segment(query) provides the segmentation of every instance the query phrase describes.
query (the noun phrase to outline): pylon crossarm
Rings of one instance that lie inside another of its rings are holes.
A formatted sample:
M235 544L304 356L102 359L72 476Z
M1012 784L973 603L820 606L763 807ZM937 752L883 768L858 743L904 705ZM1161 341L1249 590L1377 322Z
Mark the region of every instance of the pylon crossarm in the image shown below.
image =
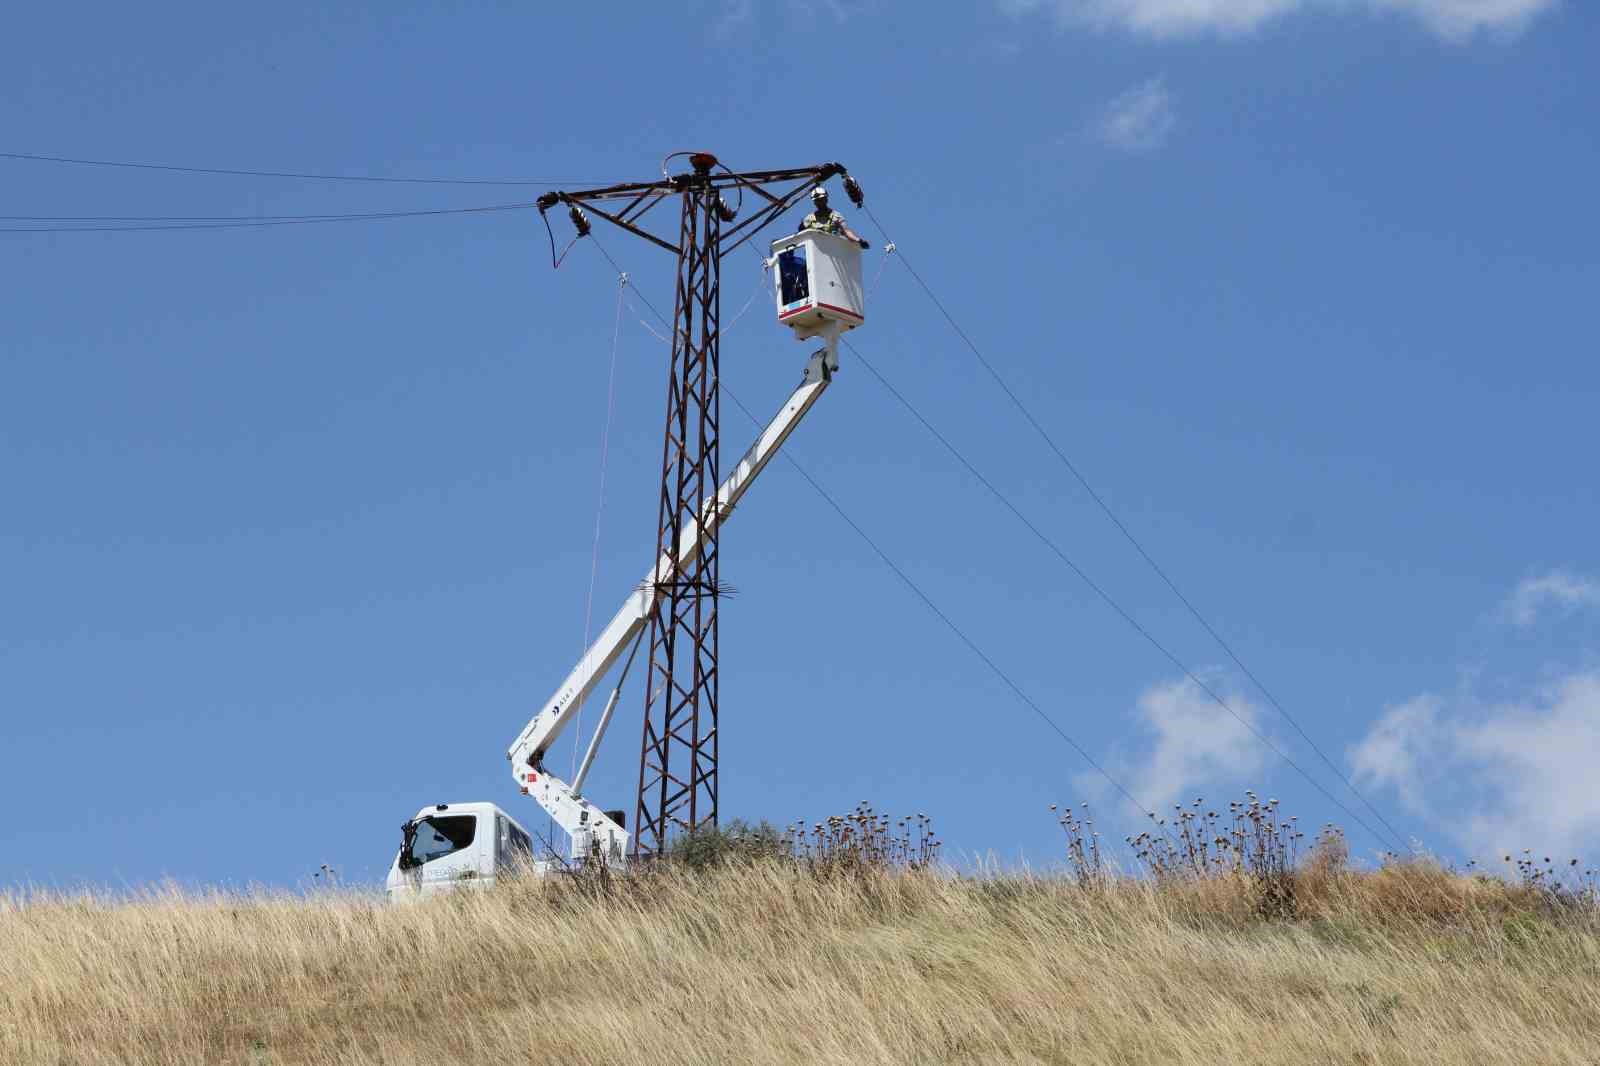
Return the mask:
M620 184L584 190L546 192L536 202L541 214L557 204L579 207L667 251L681 255L685 248L638 225L638 219L667 197L695 194L705 196L713 208L723 190L749 191L766 201L758 213L747 217L723 235L724 240L718 242L718 252L736 247L792 206L812 188L848 171L836 161L806 167L767 171L735 172L722 167L712 156L690 157L710 161L706 170L670 176L658 181ZM792 181L800 183L786 192L776 195L766 187ZM629 201L619 210L602 208L597 204L617 200ZM724 246L726 238L736 238L732 244Z

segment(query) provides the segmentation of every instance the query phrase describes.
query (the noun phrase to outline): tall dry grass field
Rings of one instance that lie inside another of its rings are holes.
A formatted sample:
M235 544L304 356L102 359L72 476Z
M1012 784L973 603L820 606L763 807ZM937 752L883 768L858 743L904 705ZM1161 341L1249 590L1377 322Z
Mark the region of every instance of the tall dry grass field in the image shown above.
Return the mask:
M1115 879L1085 886L1068 877L965 879L919 871L820 876L791 864L765 862L697 874L681 869L610 887L537 880L395 908L362 894L297 897L161 894L127 901L44 896L0 902L0 1061L7 1066L74 1064L334 1064L678 1063L1261 1063L1600 1064L1600 928L1587 908L1554 906L1541 892L1411 862L1373 872L1307 871L1296 882L1293 912L1264 912L1250 879L1224 875L1183 884Z

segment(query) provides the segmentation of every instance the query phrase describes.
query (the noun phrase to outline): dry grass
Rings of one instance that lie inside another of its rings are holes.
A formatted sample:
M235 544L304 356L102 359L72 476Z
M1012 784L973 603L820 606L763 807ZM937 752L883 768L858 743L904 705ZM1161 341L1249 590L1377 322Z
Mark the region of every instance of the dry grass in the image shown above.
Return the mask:
M1069 877L964 879L927 872L863 872L827 878L793 864L768 862L699 874L675 870L591 891L563 878L395 907L361 895L204 897L167 892L128 902L52 896L0 902L0 1061L9 1066L103 1063L223 1064L688 1063L1582 1063L1600 1063L1600 926L1589 907L1560 905L1536 888L1453 874L1427 863L1394 864L1375 873L1303 864L1292 919L1262 917L1253 880L1233 874L1163 883L1113 878L1087 887Z

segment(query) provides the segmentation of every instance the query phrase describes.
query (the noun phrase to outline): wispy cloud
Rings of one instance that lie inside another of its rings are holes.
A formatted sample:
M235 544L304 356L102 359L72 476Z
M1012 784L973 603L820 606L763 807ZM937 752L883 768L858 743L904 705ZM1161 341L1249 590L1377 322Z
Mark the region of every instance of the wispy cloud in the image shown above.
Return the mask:
M1551 613L1569 614L1583 607L1600 607L1600 581L1558 570L1523 580L1502 605L1501 615L1518 627L1530 627L1542 617Z
M1532 19L1557 7L1562 0L997 0L1000 9L1019 16L1042 11L1052 12L1061 24L1117 28L1152 37L1173 37L1208 33L1237 34L1255 30L1270 22L1300 11L1396 13L1412 16L1448 40L1465 40L1481 31L1516 33L1526 26Z
M1375 7L1412 14L1446 38L1460 40L1468 38L1480 31L1519 32L1535 17L1557 7L1561 0L1369 0Z
M1600 764L1600 671L1571 673L1521 701L1481 708L1464 696L1451 702L1428 694L1388 710L1348 755L1358 784L1391 789L1416 814L1424 816L1474 853L1515 852L1527 846L1549 855L1580 856L1600 845L1600 790L1593 787L1594 768Z
M1106 105L1096 123L1096 131L1105 142L1125 151L1144 153L1157 150L1166 142L1176 123L1176 114L1172 95L1161 76L1137 85L1120 94Z
M798 17L812 17L818 9L825 11L841 24L877 9L878 0L788 0L791 11Z
M858 17L877 11L882 0L774 0L715 0L717 13L709 20L712 35L722 41L756 31L764 16L772 15L780 20L812 22L824 15L833 22L842 25Z
M1138 698L1134 711L1147 744L1143 751L1112 760L1111 774L1124 782L1138 801L1159 812L1171 807L1176 800L1202 794L1207 788L1237 786L1252 782L1264 766L1266 750L1254 735L1189 679L1152 684ZM1230 707L1253 727L1259 720L1258 708L1240 697L1225 695ZM1101 784L1085 775L1078 780L1079 786L1100 792Z
M1351 749L1348 756L1356 781L1373 787L1393 789L1404 804L1415 813L1422 814L1426 809L1422 779L1430 754L1438 747L1440 736L1438 721L1440 699L1431 695L1423 695L1387 710L1372 727L1365 738Z
M1391 791L1409 809L1475 853L1516 851L1528 847L1575 856L1600 846L1600 790L1593 787L1592 776L1600 761L1600 670L1581 669L1540 685L1521 698L1484 704L1466 689L1448 697L1428 693L1386 709L1361 741L1346 752L1357 784ZM1500 615L1515 626L1528 627L1552 611L1569 612L1584 606L1600 606L1600 582L1559 570L1522 581L1500 606Z

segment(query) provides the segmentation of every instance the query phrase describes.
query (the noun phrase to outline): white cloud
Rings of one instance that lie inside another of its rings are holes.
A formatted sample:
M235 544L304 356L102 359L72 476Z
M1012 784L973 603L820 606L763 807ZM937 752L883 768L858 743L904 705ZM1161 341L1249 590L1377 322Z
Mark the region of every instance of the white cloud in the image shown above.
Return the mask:
M1176 116L1172 98L1163 78L1158 77L1135 86L1117 96L1104 109L1097 123L1097 132L1107 143L1127 151L1138 152L1154 151L1164 144L1176 123Z
M1138 801L1161 813L1179 799L1198 796L1209 787L1242 785L1261 772L1267 750L1250 731L1188 679L1152 685L1139 696L1134 713L1150 739L1149 751L1141 760L1122 760L1111 772L1126 783ZM1256 706L1240 698L1225 694L1228 703L1243 720L1256 727L1259 717Z
M1386 710L1361 741L1347 752L1356 783L1393 791L1408 808L1479 857L1535 849L1542 856L1582 857L1600 852L1600 791L1591 779L1600 765L1600 670L1589 668L1568 673L1518 699L1486 704L1465 690L1449 698L1426 694ZM1585 606L1600 606L1600 582L1557 570L1522 581L1500 607L1501 617L1525 628L1551 612L1570 612Z
M1472 854L1515 853L1525 848L1561 858L1592 855L1600 841L1600 791L1592 780L1600 759L1600 672L1577 672L1544 687L1525 700L1480 709L1466 696L1452 703L1427 695L1389 710L1349 755L1358 783L1392 788L1407 805L1445 830Z
M842 25L860 16L876 11L881 0L784 0L780 3L770 0L760 3L756 0L716 0L717 14L710 19L711 33L721 41L755 31L758 25L769 14L792 23L798 22L813 23L821 16L825 16L833 22Z
M1356 780L1377 787L1392 787L1409 808L1421 814L1424 807L1420 782L1421 770L1437 740L1440 702L1436 697L1424 695L1388 710L1374 725L1365 738L1348 753Z
M1534 17L1556 7L1560 0L1369 0L1374 6L1413 14L1445 37L1458 40L1467 38L1479 31L1519 32Z
M1600 834L1600 790L1594 787L1593 775L1600 764L1600 674L1588 673L1569 676L1546 690L1531 704L1503 708L1490 719L1461 729L1456 740L1464 757L1482 768L1484 778L1498 796L1498 803L1472 812L1466 822L1468 835L1504 850L1518 845L1551 848L1573 853L1593 846Z
M1556 7L1561 0L997 0L1002 11L1018 16L1043 10L1053 12L1062 24L1117 28L1154 37L1170 37L1206 33L1237 34L1254 30L1274 20L1300 11L1402 13L1418 19L1446 38L1461 41L1480 31L1517 32L1533 18Z
M818 10L826 11L837 22L842 24L876 9L876 0L790 0L789 5L795 16L801 18L812 18Z
M1565 614L1586 606L1600 606L1600 581L1560 571L1553 571L1544 575L1523 580L1502 606L1502 615L1518 626L1526 628L1534 624L1543 612L1550 610Z

